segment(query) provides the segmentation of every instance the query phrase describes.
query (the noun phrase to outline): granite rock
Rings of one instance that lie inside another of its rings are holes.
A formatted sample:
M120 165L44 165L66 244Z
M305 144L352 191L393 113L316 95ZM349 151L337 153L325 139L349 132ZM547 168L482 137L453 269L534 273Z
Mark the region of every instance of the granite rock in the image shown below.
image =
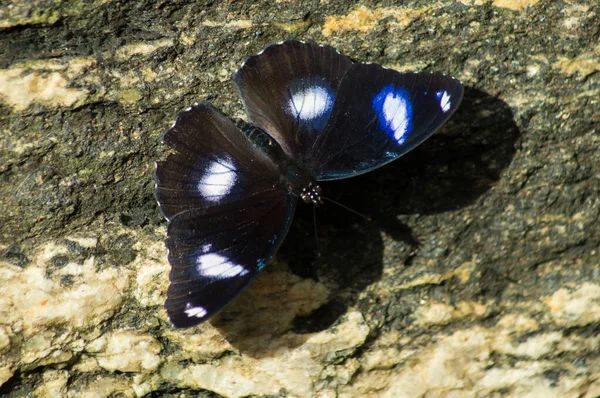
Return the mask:
M595 397L600 395L600 227L600 57L599 4L584 1L554 2L523 0L410 1L402 4L342 1L213 2L209 1L137 2L16 0L0 6L0 247L0 396L7 397L283 396L290 397ZM214 320L189 330L173 329L163 309L169 269L164 241L165 225L153 197L153 163L167 154L160 139L181 111L194 102L208 100L233 118L244 118L242 106L229 78L245 57L289 36L331 45L356 60L379 63L399 70L438 70L457 77L466 85L464 102L448 124L426 143L390 165L354 179L322 185L327 195L373 218L369 223L334 207L317 213L321 256L316 256L311 209L300 205L292 230L275 259L254 284Z

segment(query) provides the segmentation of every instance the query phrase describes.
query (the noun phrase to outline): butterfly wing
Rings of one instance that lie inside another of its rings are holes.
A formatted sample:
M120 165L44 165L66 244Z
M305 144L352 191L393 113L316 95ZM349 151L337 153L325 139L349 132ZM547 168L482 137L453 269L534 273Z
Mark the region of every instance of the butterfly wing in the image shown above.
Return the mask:
M164 143L176 150L163 161L157 163L156 178L156 197L163 214L168 219L167 245L171 267L170 280L165 307L172 323L177 327L190 327L206 320L219 311L251 282L274 254L287 232L294 212L296 200L280 183L280 175L275 165L261 152L257 151L232 121L208 104L201 103L183 112L164 138Z
M457 79L438 73L402 73L373 64L354 64L345 74L338 91L337 98L326 128L323 133L318 136L309 152L307 170L318 180L334 180L364 173L392 161L420 144L435 132L451 115L457 108L463 96L463 86Z
M322 46L312 43L305 43L292 39L279 44L268 46L259 54L249 57L235 74L234 79L243 101L250 122L264 130L278 142L287 154L303 165L306 155L317 137L325 128L337 97L338 87L344 75L353 62L330 46Z

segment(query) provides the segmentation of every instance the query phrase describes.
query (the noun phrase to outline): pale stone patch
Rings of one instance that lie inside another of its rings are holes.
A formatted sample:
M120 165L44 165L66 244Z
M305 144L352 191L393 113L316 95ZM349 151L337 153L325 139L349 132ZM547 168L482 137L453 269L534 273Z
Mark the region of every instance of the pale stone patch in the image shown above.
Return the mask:
M67 385L69 378L69 372L62 370L49 370L43 373L43 380L40 386L35 389L35 395L39 397L63 397L67 396Z
M141 100L143 96L143 95L140 91L135 88L131 88L121 91L119 94L118 100L121 104L126 105L131 105L135 104Z
M600 396L600 380L596 380L590 384L588 387L587 392L583 397L584 398L596 398Z
M505 368L498 368L490 369L485 376L478 384L481 389L480 391L490 394L495 391L505 388L510 388L510 396L521 397L570 397L575 398L580 396L579 391L582 385L586 383L586 377L582 375L576 378L572 378L567 376L561 377L559 381L555 382L544 376L546 371L553 368L553 363L546 361L538 361L536 362L518 362L513 366Z
M550 297L544 300L555 322L560 325L570 327L583 326L600 321L600 285L589 283L585 283L576 289L559 289Z
M596 350L600 345L600 334L588 337L580 337L576 335L564 336L562 338L555 346L555 352L569 352L581 354L583 352L588 351L592 352Z
M513 336L503 333L499 333L497 338L493 344L495 351L505 354L517 357L522 357L534 359L538 359L554 351L563 338L562 332L551 332L536 335L529 338L524 343L516 344L513 340Z
M463 302L458 303L454 306L441 303L429 303L420 307L415 311L414 316L416 319L416 324L422 326L441 325L445 325L456 319L461 319L470 316L482 316L485 312L488 306L474 302Z
M421 326L434 325L444 325L449 323L452 319L452 314L454 310L453 306L441 303L434 303L419 307L415 312L414 315L416 319L416 323Z
M540 64L534 64L536 63L527 65L526 70L526 74L528 78L532 78L536 77L539 73L541 68Z
M9 346L10 342L10 338L6 327L0 327L0 351Z
M449 324L453 320L461 319L472 316L477 317L484 315L487 309L487 305L471 301L460 301L454 306L442 303L428 303L419 307L413 315L416 319L415 323L420 326L445 325Z
M106 87L106 79L102 79L103 71L89 69L97 64L97 59L89 57L79 57L62 61L31 61L14 65L8 69L0 70L0 100L15 111L22 111L35 103L55 108L79 106L91 100L110 100L117 101L126 106L137 104L145 95L143 83L163 79L173 79L173 68L166 67L154 72L150 67L113 69L106 71L107 77L114 77L116 81L113 87ZM161 39L153 42L141 42L122 46L114 53L104 53L103 57L112 57L125 64L132 56L147 57L158 49L173 45L173 39ZM86 87L74 87L71 83L75 78L79 78L78 83ZM94 90L92 95L90 88Z
M413 278L404 283L393 286L390 287L384 280L379 281L370 285L368 289L374 291L381 292L383 291L392 293L399 291L409 290L417 286L430 285L438 285L453 278L458 278L461 282L465 283L469 280L473 270L478 265L478 261L474 256L472 259L461 264L461 265L454 269L444 273L438 273L432 272L424 273ZM396 268L386 268L383 273L391 275L397 272Z
M128 283L125 269L108 267L98 272L92 255L79 264L73 261L58 269L48 268L54 256L68 253L67 248L61 243L51 241L41 246L31 258L31 263L25 268L18 267L6 262L0 262L0 311L1 335L5 334L7 338L1 338L0 355L7 366L0 371L0 385L12 374L12 369L28 370L41 366L64 363L72 359L74 352L80 352L84 345L84 339L80 337L78 329L92 325L97 325L115 312L122 302L122 294ZM66 238L84 246L95 247L97 238ZM63 285L59 282L63 276L76 276L72 285ZM94 329L85 333L85 338L96 338ZM20 335L23 339L13 339L12 335Z
M135 244L135 247L139 254L132 265L139 270L135 273L136 283L136 287L133 291L134 296L139 303L144 306L162 306L166 297L166 291L168 287L168 274L170 269L167 257L167 251L163 241L156 242L146 242L142 245Z
M153 374L136 374L133 378L133 382L131 388L135 394L136 397L144 397L151 393L154 389L156 384L161 381L156 377L158 373Z
M207 20L203 20L200 24L200 26L208 27L212 27L231 28L246 29L251 28L255 23L251 20L246 20L240 19L242 20L236 20L224 22L220 21Z
M163 379L171 382L181 387L206 389L231 398L253 395L257 395L276 394L279 390L278 386L270 380L264 375L260 377L254 373L248 373L240 371L242 369L229 368L226 366L218 366L207 364L199 364L186 366L182 366L176 363L168 363L160 369ZM251 369L244 369L247 371Z
M256 362L255 367L263 374L267 375L268 379L272 381L274 391L277 387L286 389L295 396L304 397L309 397L315 390L314 382L323 373L323 366L313 356L308 346L301 346L296 349L290 350L282 349L277 352L277 356L271 357L267 357Z
M420 71L427 67L429 63L429 61L425 59L420 60L415 60L414 62L398 63L382 63L381 65L389 69L393 69L400 72L409 72Z
M539 330L540 326L536 320L522 311L505 315L495 325L488 328L477 326L440 337L426 346L413 345L415 340L402 337L402 332L395 331L384 334L372 342L368 353L363 354L361 371L350 384L342 387L339 396L344 397L364 396L383 397L417 397L450 396L470 397L491 396L499 390L506 389L511 396L554 397L580 397L582 392L594 390L588 386L595 371L591 369L567 368L558 380L550 380L545 373L556 368L556 361L539 359L556 352L567 352L582 353L595 351L600 343L600 336L585 338L574 335L566 337L560 332L551 331L533 335L522 342L519 337ZM515 363L491 360L493 353L518 359ZM534 301L529 310L537 314L542 310ZM588 392L587 397L596 396Z
M23 364L29 364L41 358L47 357L53 350L52 346L55 335L52 331L44 330L29 337L21 348L22 354L20 359Z
M370 330L360 312L352 312L342 318L335 328L308 335L298 335L288 332L281 336L274 335L273 339L265 338L264 333L256 337L256 343L247 343L252 347L261 346L268 355L254 358L250 355L231 356L221 359L219 364L186 366L181 368L175 361L170 361L161 368L161 376L181 387L201 388L210 390L229 397L276 394L283 388L287 390L291 396L310 397L319 389L319 380L325 378L347 384L360 367L359 360L348 360L341 364L324 367L323 363L332 354L352 351L364 344ZM188 331L169 330L166 336L183 348L178 354L178 360L189 359L195 362L211 362L225 351L238 351L219 331L208 323L200 326L200 330ZM289 288L285 287L299 278L288 273L270 272L267 276L258 286L251 289L254 293L271 297L289 291L289 299L283 299L289 307L282 308L283 312L294 314L306 310L314 310L308 302L312 292L326 292L323 286L311 280L301 280ZM287 317L281 323L289 326ZM271 330L279 329L280 325L275 325ZM272 317L279 317L277 311ZM252 339L248 335L245 340ZM270 312L271 308L263 311Z
M540 1L538 0L493 0L492 5L496 7L509 9L513 11L520 11L526 8L534 6Z
M123 61L127 60L133 56L141 55L143 56L147 56L151 54L158 49L165 47L173 46L173 40L166 38L148 42L141 42L125 45L120 47L116 52L116 60Z
M181 347L180 358L189 359L195 362L205 362L220 356L222 352L231 351L235 351L235 349L216 328L211 327L209 323L203 323L198 330L194 330L194 333L183 333L179 330L173 329L165 330L165 335L171 341L177 344Z
M276 335L283 333L291 328L291 323L295 317L309 314L327 302L329 292L324 283L302 278L285 271L273 270L277 266L271 263L268 272L261 273L248 289L232 302L225 311L238 314L229 323L231 328L246 329L246 325L250 323L254 325L253 331L246 335L244 339L249 344L252 339L257 338L256 345L263 346L264 333Z
M424 350L420 350L409 362L409 366L404 367L402 371L393 378L382 397L420 397L429 394L441 396L453 390L465 388L465 381L476 377L480 373L491 353L489 347L489 336L485 330L478 328L466 331L459 331L450 336L443 338L437 343Z
M297 314L310 313L316 306L313 300L326 302L328 292L323 284L299 278L288 273L271 271L252 289L246 300L257 306L247 309L253 316L276 309L267 319L280 322L266 325L274 331L271 338L260 332L250 346L262 345L265 355L234 354L240 346L231 343L223 332L207 323L194 330L165 329L164 336L182 348L166 359L160 357L160 344L152 335L139 331L110 332L103 336L74 340L72 329L61 335L53 326L56 319L40 324L19 349L19 360L11 356L9 365L0 369L0 384L9 379L15 369L25 370L46 364L65 363L76 352L84 352L72 371L95 373L100 369L138 373L119 377L99 377L75 391L70 384L67 395L88 397L116 394L144 396L166 380L179 387L208 389L226 396L277 394L283 387L290 396L389 397L436 396L491 396L500 389L507 389L514 396L581 396L582 391L592 391L589 372L566 369L556 382L545 377L547 371L556 369L556 362L539 360L555 352L583 352L594 350L600 342L600 338L563 337L560 332L551 331L533 334L541 329L540 321L528 315L548 310L554 316L565 308L593 311L600 293L597 285L585 284L575 290L559 292L547 299L546 306L537 301L527 304L525 312L517 310L502 316L495 325L486 328L478 326L446 335L435 334L438 338L423 346L413 335L402 330L384 333L358 358L346 356L365 343L370 331L361 313L354 311L343 317L333 327L318 333L298 335L288 331L281 335L275 330L289 330L289 322ZM149 243L135 233L139 255L125 274L112 274L115 284L120 277L121 289L150 305L160 304L162 292L150 294L147 290L159 289L169 269L161 241ZM414 314L418 324L424 326L444 324L464 317L486 315L486 304L465 301L450 305L426 301ZM51 278L30 278L35 288L44 288L43 279L55 284L53 275L74 274L83 276L81 284L109 270L97 271L92 256L82 264L72 262L54 272ZM62 243L50 243L40 248L29 266L45 268L54 256L67 253ZM64 396L60 372L46 377L36 391L42 396ZM0 289L6 288L3 282L16 274L25 275L25 269L2 264L0 268ZM511 364L491 359L493 354L514 358L517 362ZM9 338L7 348L12 344L12 325L0 327L0 343L4 327ZM77 243L94 248L98 240L79 238ZM475 265L475 259L471 265L464 265L463 271ZM177 363L182 360L191 360L184 366ZM438 276L439 280L449 277L449 273ZM281 319L278 311L290 315ZM8 352L0 347L0 357ZM337 362L337 354L345 360ZM266 302L274 308L265 308ZM103 318L93 318L90 323ZM0 293L0 301L6 298Z
M65 288L55 281L46 277L46 264L33 264L24 269L7 264L2 269L0 276L0 318L17 329L23 330L27 335L36 333L40 326L61 323L66 323L73 327L81 327L88 324L94 318L104 318L120 305L122 292L126 281L119 277L119 271L115 269L107 269L96 274L92 260L86 264L78 266L77 274L84 276L84 282L69 288Z
M0 100L17 111L26 110L32 103L40 103L50 107L69 107L77 103L83 103L88 94L88 89L69 87L70 81L83 72L86 68L95 64L95 60L88 58L76 58L64 63L60 63L53 61L38 61L20 64L16 65L9 69L0 70Z
M183 388L200 388L210 390L228 397L241 397L251 395L261 395L276 394L283 388L293 397L310 397L320 390L319 385L321 378L336 379L341 384L348 383L360 367L359 361L350 359L339 365L323 366L329 355L350 351L362 346L370 332L362 315L358 312L351 312L342 318L335 328L312 334L308 338L290 333L283 337L276 337L272 341L262 336L261 342L269 355L257 358L249 356L228 356L221 359L219 364L202 364L181 366L175 361L166 362L161 368L161 378ZM199 334L188 334L181 336L180 341L184 343L183 350L195 350L197 361L204 355L203 361L208 361L210 356L232 346L209 326L205 326Z
M534 95L527 93L515 93L509 98L505 101L512 107L519 109L525 109L531 107L541 106L544 104L552 103L556 103L556 99L549 96L544 95L544 93L537 93ZM508 205L506 211L515 210L509 207L513 205Z
M80 17L94 11L99 7L112 0L98 0L91 2L66 2L63 0L46 0L41 4L35 3L25 0L11 0L0 3L0 28L9 28L17 26L30 25L52 25L61 19L64 19L70 16L76 16Z
M50 262L52 258L58 255L65 255L69 252L66 246L57 242L50 241L43 245L36 255L34 260L39 264L45 266Z
M318 283L311 279L303 279L291 287L288 292L287 297L288 303L291 303L296 309L299 316L307 315L319 307L326 302L329 291L322 283Z
M306 344L314 345L314 352L328 352L345 350L358 346L364 342L369 332L369 328L360 312L354 311L345 315L346 321L337 326L334 330L329 329L313 335L307 340Z
M13 376L14 372L11 368L10 364L5 366L0 366L0 386L1 386Z
M499 328L502 330L508 330L513 332L524 333L528 333L536 331L540 328L539 323L534 319L524 314L508 314L504 316L498 321L497 326Z
M378 370L386 370L390 369L397 364L408 358L407 352L411 352L408 350L401 350L395 347L388 347L384 348L371 350L365 353L362 359L362 368L367 371Z
M582 20L588 18L590 14L591 2L588 4L568 4L561 12L565 17L562 24L567 30L576 29L581 26Z
M565 75L569 77L576 76L582 78L584 78L596 72L600 71L600 56L592 53L583 53L573 58L559 57L559 60L553 64L553 68L558 70Z
M58 10L51 12L38 11L31 7L31 4L25 1L12 1L0 8L0 29L8 28L20 25L25 25L29 24L33 25L42 24L54 24L60 19L60 13Z
M68 82L60 73L54 72L44 76L36 72L26 74L24 69L15 68L10 70L4 70L0 71L0 94L4 102L11 106L17 111L21 111L27 109L33 102L43 103L53 107L62 106L69 107L77 101L87 94L87 90L67 88Z
M92 373L97 372L100 368L97 358L88 356L83 354L78 361L74 365L71 370L82 373Z
M108 397L121 396L128 398L136 397L131 388L130 384L131 382L129 377L124 375L98 375L93 378L91 378L83 385L78 385L77 389L71 388L68 393L67 397L86 398Z
M97 246L98 242L98 238L96 237L83 237L76 236L72 237L68 237L68 240L75 242L81 246L85 248L94 248Z
M4 150L13 152L20 155L38 148L44 143L51 142L55 144L59 141L56 137L43 137L37 138L32 134L28 135L27 137L17 138L13 136L11 131L5 128L0 134L4 134L5 138L10 136L10 141L7 140L0 144L0 148ZM16 192L18 193L21 187L33 174L28 172L17 186Z
M151 372L156 370L162 361L159 354L161 347L157 340L152 335L134 331L120 331L110 333L99 338L100 342L95 342L93 350L101 350L95 354L98 362L99 366L109 371L136 372Z
M326 19L323 25L323 35L327 37L337 34L341 34L348 31L357 31L363 33L367 33L374 29L382 20L391 17L390 27L402 30L406 28L415 19L427 12L432 11L434 7L425 7L418 9L411 9L395 7L390 7L371 9L364 6L360 5L344 16L331 16Z
M551 362L531 360L524 360L506 368L501 365L488 369L489 360L499 341L510 338L510 330L489 329L476 327L469 330L462 330L440 339L426 347L415 350L411 358L405 361L405 365L388 372L377 371L362 375L354 381L353 386L344 389L344 396L367 396L378 392L372 396L391 397L406 397L453 396L467 397L492 396L494 392L503 389L509 389L511 396L537 396L552 397L575 396L581 385L585 380L585 376L573 378L563 377L553 386L551 381L544 376L545 371L554 367ZM373 383L377 378L381 380L377 383Z
M459 2L465 5L470 6L482 6L488 3L484 0L459 0Z

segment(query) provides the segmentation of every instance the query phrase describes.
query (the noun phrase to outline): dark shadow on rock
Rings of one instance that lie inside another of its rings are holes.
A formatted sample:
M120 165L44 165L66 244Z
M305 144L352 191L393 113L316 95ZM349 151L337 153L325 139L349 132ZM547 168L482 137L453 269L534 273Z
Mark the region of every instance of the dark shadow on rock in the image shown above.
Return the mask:
M323 282L329 290L328 302L307 316L298 316L286 327L298 335L322 331L334 324L356 301L360 292L382 277L384 248L381 232L405 246L403 263L407 267L419 245L410 228L398 220L399 215L427 214L432 215L459 209L472 203L493 186L514 156L516 142L520 134L507 103L476 89L466 88L463 103L448 123L428 141L405 156L382 168L358 177L321 184L325 195L372 218L369 222L339 207L329 203L317 210L317 217L320 254L317 253L313 221L313 208L299 203L296 218L277 256L279 262L287 263L293 274ZM260 339L255 333L261 330L265 339L277 339L277 333L270 334L248 317L242 327L246 330L237 330L241 323L233 322L234 314L225 309L222 315L213 323L234 346L249 355L259 357L270 355L271 344L254 344ZM298 338L281 343L289 347L300 345L306 339Z

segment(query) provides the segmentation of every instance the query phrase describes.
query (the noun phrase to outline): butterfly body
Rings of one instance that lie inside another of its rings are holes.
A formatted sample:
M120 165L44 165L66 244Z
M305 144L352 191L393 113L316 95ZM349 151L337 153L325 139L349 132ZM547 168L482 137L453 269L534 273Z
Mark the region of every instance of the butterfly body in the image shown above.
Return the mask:
M279 248L289 228L298 199L318 206L322 204L320 182L359 175L389 163L421 143L437 130L457 108L462 98L463 88L457 79L438 73L402 73L373 64L355 63L331 47L291 40L270 46L246 60L233 77L248 116L248 122L240 121L237 125L208 103L199 103L180 114L174 125L165 134L164 143L175 150L164 161L156 162L156 197L160 208L168 223L166 243L171 266L170 281L165 307L172 323L177 327L189 327L209 319L248 286Z
M315 179L301 166L293 159L286 154L278 143L269 135L264 130L240 120L238 126L242 132L257 149L265 153L272 162L276 165L280 172L281 183L287 187L289 193L297 197L301 197L305 203L311 203L317 205L322 205L322 200L320 197L321 189L316 183Z

